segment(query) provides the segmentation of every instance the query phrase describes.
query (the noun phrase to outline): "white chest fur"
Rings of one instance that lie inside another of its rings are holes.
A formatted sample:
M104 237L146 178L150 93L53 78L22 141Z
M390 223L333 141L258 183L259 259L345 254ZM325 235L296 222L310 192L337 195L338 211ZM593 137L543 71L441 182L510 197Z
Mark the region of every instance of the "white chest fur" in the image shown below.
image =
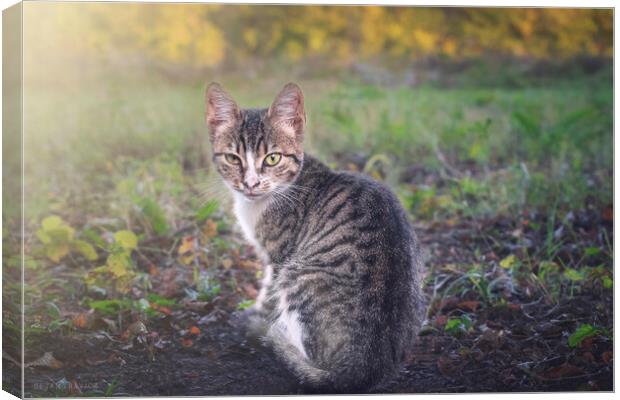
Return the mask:
M269 203L269 200L249 201L240 194L234 192L234 211L238 222L246 239L255 249L262 260L266 268L261 290L257 299L256 307L260 309L266 299L268 289L273 283L273 270L271 265L269 265L269 258L267 254L256 238L256 225ZM278 331L278 336L286 340L298 349L303 356L307 357L303 344L304 330L302 325L299 320L299 314L295 311L289 311L286 299L286 293L276 293L279 298L277 307L280 315L271 328Z
M254 201L249 201L242 195L238 193L234 193L234 212L242 231L247 241L253 246L264 263L268 263L269 261L266 253L262 247L258 242L256 238L256 225L268 205L268 199L261 199Z

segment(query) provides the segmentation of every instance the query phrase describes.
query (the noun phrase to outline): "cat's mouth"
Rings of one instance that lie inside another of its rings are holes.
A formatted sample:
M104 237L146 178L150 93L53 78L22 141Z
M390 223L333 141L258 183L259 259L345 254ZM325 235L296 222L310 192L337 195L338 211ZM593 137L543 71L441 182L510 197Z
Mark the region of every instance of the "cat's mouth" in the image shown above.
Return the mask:
M241 192L247 201L255 201L264 197L268 194L266 193L261 193L244 191Z
M264 196L264 194L252 193L245 193L244 191L244 195L249 199L255 200L260 198Z

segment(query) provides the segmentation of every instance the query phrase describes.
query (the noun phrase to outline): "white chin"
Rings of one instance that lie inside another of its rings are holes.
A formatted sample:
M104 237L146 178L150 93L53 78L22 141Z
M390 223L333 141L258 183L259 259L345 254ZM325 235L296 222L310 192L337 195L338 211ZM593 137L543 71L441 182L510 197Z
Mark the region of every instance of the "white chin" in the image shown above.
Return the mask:
M249 202L253 202L261 199L265 197L265 194L258 195L252 196L250 196L243 194L243 198L247 201Z

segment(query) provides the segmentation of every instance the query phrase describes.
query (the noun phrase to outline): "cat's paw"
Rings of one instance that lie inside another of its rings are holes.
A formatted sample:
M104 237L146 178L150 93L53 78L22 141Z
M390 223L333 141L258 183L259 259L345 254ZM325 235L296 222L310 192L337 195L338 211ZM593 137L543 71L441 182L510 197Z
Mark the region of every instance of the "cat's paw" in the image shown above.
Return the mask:
M242 330L248 337L259 337L264 335L267 330L267 322L261 309L254 307L247 308L249 309L234 312L231 317L232 324Z

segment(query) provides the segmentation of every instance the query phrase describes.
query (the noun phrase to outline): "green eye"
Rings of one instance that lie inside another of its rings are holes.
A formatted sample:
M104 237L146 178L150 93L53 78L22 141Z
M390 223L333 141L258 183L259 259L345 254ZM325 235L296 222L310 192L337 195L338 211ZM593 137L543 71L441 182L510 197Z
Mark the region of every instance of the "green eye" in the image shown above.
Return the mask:
M264 162L267 166L274 166L278 164L280 162L281 158L281 154L279 153L271 153L265 157Z
M240 160L236 155L230 154L225 154L225 159L230 163L235 165L239 165L240 164Z

